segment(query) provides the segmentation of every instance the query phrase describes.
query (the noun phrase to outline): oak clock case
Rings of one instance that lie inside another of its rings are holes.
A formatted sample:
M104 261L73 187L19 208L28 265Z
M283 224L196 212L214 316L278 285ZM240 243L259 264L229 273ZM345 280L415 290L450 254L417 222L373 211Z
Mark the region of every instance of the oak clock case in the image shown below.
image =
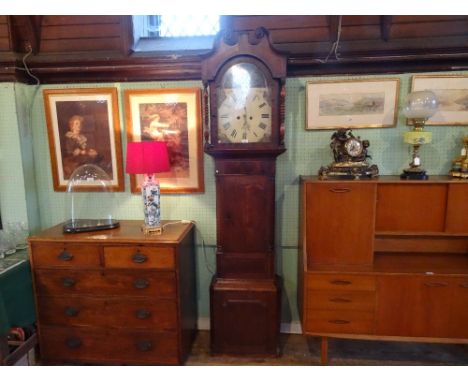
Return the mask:
M271 47L266 30L262 29L249 33L219 35L212 55L202 62L202 75L205 88L205 102L209 109L205 111L205 124L210 127L205 132L205 152L215 158L217 232L216 271L210 287L211 333L211 351L216 354L238 354L277 355L280 319L281 281L275 273L274 263L275 179L276 157L285 151L283 140L284 102L284 83L286 72L286 58Z

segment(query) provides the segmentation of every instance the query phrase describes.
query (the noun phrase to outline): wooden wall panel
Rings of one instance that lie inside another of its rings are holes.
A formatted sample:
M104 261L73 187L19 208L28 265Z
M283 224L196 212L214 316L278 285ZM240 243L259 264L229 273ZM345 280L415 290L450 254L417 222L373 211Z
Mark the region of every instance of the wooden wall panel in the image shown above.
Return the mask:
M7 16L0 16L0 52L4 52L9 51L11 50L10 31L9 24Z

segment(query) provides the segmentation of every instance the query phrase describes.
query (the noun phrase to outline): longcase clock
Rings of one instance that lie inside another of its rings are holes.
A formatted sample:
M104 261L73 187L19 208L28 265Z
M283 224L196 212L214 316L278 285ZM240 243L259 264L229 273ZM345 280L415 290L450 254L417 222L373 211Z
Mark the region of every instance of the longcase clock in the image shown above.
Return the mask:
M281 280L275 273L274 245L275 219L275 169L276 157L285 151L283 140L284 134L284 86L286 74L286 57L274 50L269 41L267 31L261 28L249 33L221 33L216 40L213 52L202 61L202 77L205 89L205 152L215 159L217 236L216 269L210 288L211 328L211 347L213 353L277 355L278 341L280 321Z

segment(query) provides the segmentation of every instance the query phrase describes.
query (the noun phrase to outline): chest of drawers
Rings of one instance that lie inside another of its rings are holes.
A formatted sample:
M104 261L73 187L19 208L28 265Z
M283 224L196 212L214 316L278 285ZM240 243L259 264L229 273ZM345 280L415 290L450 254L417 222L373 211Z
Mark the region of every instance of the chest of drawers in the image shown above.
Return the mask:
M75 363L149 365L176 365L184 363L195 335L197 318L194 241L194 226L190 223L167 225L162 235L144 236L140 231L141 221L121 221L120 227L112 230L77 234L63 234L61 225L49 229L30 239L30 253L37 310L40 351L42 363Z

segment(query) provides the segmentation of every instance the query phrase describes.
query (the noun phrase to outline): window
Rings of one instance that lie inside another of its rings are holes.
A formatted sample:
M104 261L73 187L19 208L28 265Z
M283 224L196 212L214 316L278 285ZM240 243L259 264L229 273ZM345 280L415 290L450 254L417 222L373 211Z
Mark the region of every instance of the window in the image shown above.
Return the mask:
M211 49L213 44L214 37L220 29L221 21L221 17L217 15L152 15L148 16L133 16L135 41L134 52L166 51L168 52L179 51L185 51Z

